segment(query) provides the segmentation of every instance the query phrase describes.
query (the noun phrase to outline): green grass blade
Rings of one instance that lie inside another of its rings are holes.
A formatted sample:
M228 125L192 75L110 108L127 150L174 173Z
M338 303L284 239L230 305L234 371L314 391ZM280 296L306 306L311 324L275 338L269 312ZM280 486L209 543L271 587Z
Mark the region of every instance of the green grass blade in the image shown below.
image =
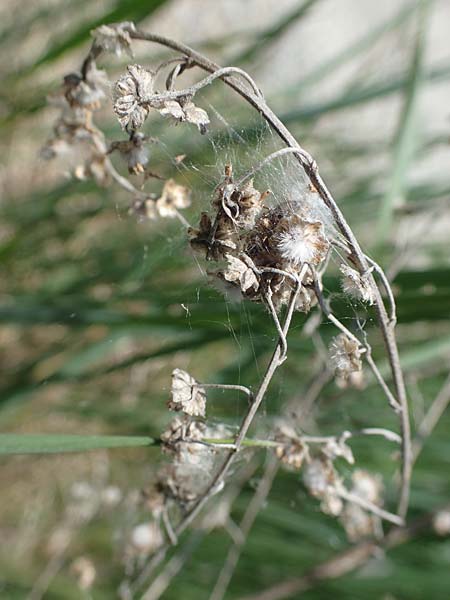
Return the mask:
M394 209L404 203L408 171L413 160L418 142L418 112L417 107L419 94L424 82L424 60L425 38L427 30L429 8L430 4L429 0L422 0L421 5L416 43L414 49L405 92L404 104L395 138L393 162L393 168L387 190L381 205L378 221L377 234L378 242L381 243L388 238L392 223Z
M270 27L261 33L253 44L240 53L236 55L230 60L230 64L239 64L248 62L257 57L258 54L284 33L290 27L298 20L305 16L309 10L319 1L317 0L306 0L287 15L281 18L274 26Z
M108 12L103 14L96 19L88 23L84 23L75 30L71 35L60 42L55 44L41 57L28 68L22 71L20 75L28 74L36 69L41 65L51 63L70 50L89 40L91 30L96 28L105 23L119 22L125 20L132 20L137 21L149 15L166 2L166 0L119 0L113 9Z
M345 93L324 103L315 103L310 106L306 105L302 108L284 113L280 116L286 124L291 125L297 122L304 122L333 112L350 108L360 104L386 97L396 93L406 87L409 78L402 76L398 76L389 81L381 81L361 89L354 90ZM424 77L424 82L431 83L437 83L449 78L450 74L450 64L448 63L436 67L427 71Z
M156 441L152 438L145 436L116 436L76 435L54 434L0 434L0 455L35 454L47 454L73 452L84 452L98 449L140 447L156 445Z
M368 49L384 35L406 22L413 15L419 3L415 1L404 6L392 17L378 26L372 29L366 34L334 56L320 65L315 69L297 82L287 92L288 95L294 94L306 87L316 83L337 69L358 56L363 52Z

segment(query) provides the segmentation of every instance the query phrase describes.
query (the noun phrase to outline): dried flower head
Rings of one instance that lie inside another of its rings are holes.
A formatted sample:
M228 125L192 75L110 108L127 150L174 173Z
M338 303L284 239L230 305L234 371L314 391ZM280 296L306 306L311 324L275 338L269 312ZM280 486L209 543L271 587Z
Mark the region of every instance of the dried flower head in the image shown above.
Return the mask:
M381 476L369 473L370 472L360 469L356 469L352 475L352 493L369 502L379 505L382 503L383 485Z
M340 270L343 275L341 283L343 291L353 297L368 303L371 305L375 302L374 292L368 276L366 275L360 275L359 272L345 264L340 264Z
M160 197L156 202L156 206L158 211L161 216L174 216L177 209L183 209L189 207L191 203L190 194L190 190L185 186L178 184L172 179L168 179L165 183Z
M356 503L347 502L341 516L341 521L348 537L352 541L357 541L369 537L377 536L381 535L381 525L379 517L368 512ZM352 481L353 485L351 489L352 494L359 497L364 500L376 505L382 505L382 482L380 477L371 474L366 471L357 469L352 475Z
M303 480L306 487L311 495L321 500L321 510L327 514L338 515L342 511L343 503L338 493L342 485L342 482L334 468L332 462L324 456L322 456L308 461L305 465L303 472Z
M154 521L150 521L135 526L131 532L129 541L130 549L131 550L140 555L147 555L152 553L162 545L164 540L160 526Z
M293 430L286 426L282 426L276 431L274 440L280 444L275 449L275 455L283 464L292 469L299 470L301 467L305 458L309 458L308 448L295 433Z
M325 237L323 224L319 221L311 222L303 219L299 216L294 214L283 218L279 222L275 234L276 244L281 257L289 263L296 265L300 265L306 263L316 266L324 260L329 249L329 243Z
M359 344L354 339L350 338L343 333L341 333L333 339L330 345L330 360L337 376L345 380L349 378L350 374L361 371L362 369L361 352Z
M114 87L113 100L114 98L114 110L123 129L134 131L142 126L148 115L149 109L146 99L153 93L154 77L154 73L136 64L127 66L127 73L120 77Z
M118 151L127 163L129 173L139 174L144 172L149 160L149 155L146 143L149 138L140 132L136 132L129 140L112 142L110 146L109 152Z
M442 536L446 536L450 535L450 510L443 509L437 512L433 519L433 528L437 535Z
M185 371L177 368L172 373L172 397L168 405L171 410L182 411L188 415L205 417L206 401L206 391L198 384L196 380Z
M230 430L221 424L207 427L205 423L193 420L189 415L174 418L165 432L161 435L162 447L163 452L171 456L171 463L163 466L158 472L158 489L165 499L172 499L183 504L188 504L197 498L206 488L210 480L211 471L215 468L217 449L206 443L207 439L230 437Z
M120 57L123 52L133 57L131 42L130 31L135 31L135 25L131 22L122 22L108 25L102 25L91 32L92 37L93 36L95 45L99 47L104 51L113 53Z
M245 229L250 229L254 227L256 220L262 212L264 200L270 192L268 191L262 193L255 189L253 183L253 179L249 179L238 191L239 196L237 200L239 207L239 214L237 220L239 226Z
M63 93L68 103L72 107L79 107L86 108L90 110L96 110L100 108L101 102L105 97L105 91L108 81L105 72L99 70L94 66L87 72L85 80L77 73L72 73L64 77L63 84Z
M71 565L70 570L72 574L76 577L79 588L84 591L89 590L92 586L95 580L96 576L96 570L94 564L88 557L80 556L75 559Z

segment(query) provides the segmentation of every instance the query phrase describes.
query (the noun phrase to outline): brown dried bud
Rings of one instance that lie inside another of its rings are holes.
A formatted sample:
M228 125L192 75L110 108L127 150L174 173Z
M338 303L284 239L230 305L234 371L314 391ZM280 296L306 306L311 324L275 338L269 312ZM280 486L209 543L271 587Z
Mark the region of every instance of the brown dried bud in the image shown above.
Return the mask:
M206 391L199 385L197 381L186 372L180 369L175 369L172 373L172 397L168 405L171 410L182 411L188 415L205 417L206 401Z
M218 272L218 276L222 277L226 281L238 285L243 293L245 293L252 288L256 292L259 287L259 281L253 270L243 261L246 259L251 260L243 255L241 255L244 259L242 260L230 254L226 254L225 256L228 262L228 268Z
M360 372L362 369L361 352L359 344L354 340L341 333L333 339L330 345L330 360L337 376L345 380L349 378L350 374L356 372Z
M168 179L165 183L160 197L156 200L150 199L146 200L146 210L148 218L154 218L158 215L162 217L175 217L178 209L183 209L189 207L191 202L190 197L190 189L177 183L172 179Z
M198 107L191 101L179 101L168 99L163 102L162 108L155 106L159 111L162 116L167 116L172 118L179 122L187 122L196 125L201 133L205 134L210 121L207 113L205 110ZM151 106L151 99L149 99L150 104Z
M131 42L130 31L135 31L135 25L131 22L123 22L114 24L102 25L90 32L93 37L95 45L100 47L104 51L113 53L120 57L123 51L131 57L133 57Z
M340 264L340 270L343 275L341 283L343 291L353 297L368 303L371 305L375 302L374 292L368 274L361 276L359 272L345 264Z

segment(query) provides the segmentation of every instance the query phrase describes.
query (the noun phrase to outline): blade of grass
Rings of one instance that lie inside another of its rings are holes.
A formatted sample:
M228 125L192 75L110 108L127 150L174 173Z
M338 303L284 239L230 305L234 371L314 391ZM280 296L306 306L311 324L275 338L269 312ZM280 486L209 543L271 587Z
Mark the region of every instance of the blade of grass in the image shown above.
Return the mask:
M256 41L244 50L229 60L230 64L241 64L252 60L278 38L282 36L294 23L306 15L307 13L319 0L306 0L287 15L282 17L274 26L270 27L258 35Z
M302 78L286 91L288 95L295 94L306 87L316 83L340 67L351 61L368 49L384 35L406 22L409 18L413 16L419 4L418 0L405 4L395 15L376 27L370 29L368 33L361 37L354 43L348 46L328 60L323 63L311 72Z
M82 452L99 449L139 447L156 445L157 441L152 438L144 436L109 436L50 434L0 434L0 455L35 454L45 454L75 452Z
M165 3L167 0L118 0L113 9L88 23L84 23L77 28L71 35L60 42L55 44L42 56L31 65L20 73L20 77L34 71L43 64L48 64L55 61L68 51L86 42L89 38L91 30L96 28L103 24L108 23L119 22L125 20L133 20L138 21L148 16Z
M405 197L407 177L410 165L413 160L418 142L418 98L424 82L424 61L425 41L430 10L430 0L422 0L420 5L418 29L406 86L404 104L395 136L392 173L380 209L377 227L377 243L383 243L388 238L392 225L394 209L403 204Z

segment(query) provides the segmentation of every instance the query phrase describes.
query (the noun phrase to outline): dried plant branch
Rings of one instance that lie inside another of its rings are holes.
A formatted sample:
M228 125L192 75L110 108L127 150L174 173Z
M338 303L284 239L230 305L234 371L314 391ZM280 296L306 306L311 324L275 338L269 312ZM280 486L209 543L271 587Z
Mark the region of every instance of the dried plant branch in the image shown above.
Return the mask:
M144 181L151 174L144 170L149 158L136 158L146 137L138 132L152 108L179 121L186 121L197 126L203 134L209 122L208 113L191 102L195 94L219 79L232 88L259 113L286 146L269 155L233 183L231 165L226 168L224 181L217 189L213 202L216 212L213 222L204 213L199 229L192 233L191 244L206 249L206 260L227 261L229 267L216 274L240 291L243 297L266 303L277 330L278 341L255 394L243 385L198 384L187 372L175 370L178 395L169 406L174 410L181 410L191 417L205 418L206 387L243 391L249 397L249 405L233 441L200 437L201 426L195 421L178 421L175 428L184 443L200 443L226 449L227 455L205 488L193 499L190 495L178 523L173 529L166 512L163 516L169 539L174 544L212 497L221 490L237 454L241 448L258 445L259 440L248 440L247 435L276 371L286 359L288 347L287 338L294 310L309 310L314 299L310 287L313 279L315 294L322 311L341 332L345 344L351 342L354 362L359 370L363 353L377 380L400 419L402 453L402 477L397 516L381 509L370 501L354 499L352 492L343 491L345 499L395 523L401 523L407 513L412 462L408 405L395 336L395 300L387 279L379 265L365 255L339 207L320 176L316 162L300 145L266 103L261 92L251 77L239 68L221 67L187 46L164 37L139 31L132 24L125 23L109 27L111 33L120 31L120 42L129 50L130 40L158 43L177 52L180 56L166 61L154 72L137 65L130 65L116 84L114 109L124 130L129 134L129 141L114 142L108 150L103 134L91 124L91 107L99 101L93 94L83 106L77 94L86 93L90 78L97 72L95 62L105 48L96 39L81 69L81 77L72 74L65 81L64 96L71 108L74 101L86 114L81 127L100 156L104 172L134 197L134 209L152 217L155 211L162 215L176 217L188 229L190 225L178 209L189 205L186 188L168 179L158 200L138 189L116 171L107 155L116 149L128 157L129 173L144 173ZM332 313L322 293L321 276L328 264L330 244L321 221L311 222L294 213L294 227L284 213L275 210L256 220L265 196L253 188L251 177L274 160L289 154L293 155L308 178L310 190L316 192L333 217L334 225L343 237L346 261L356 267L357 271L347 266L348 271L367 282L370 302L374 304L392 375L395 393L390 391L371 356L370 345L361 342ZM210 74L185 89L174 90L175 83L184 70L196 66ZM166 556L166 544L155 554L138 578L134 586L137 590ZM155 75L174 63L166 81L166 91L157 94L153 88ZM271 240L276 246L275 256L258 261L252 252L262 248L266 251ZM395 433L376 428L359 431L364 435L382 435L392 441L399 441ZM389 316L372 272L377 272L389 302ZM295 240L302 239L303 247L292 245ZM286 306L284 321L277 315ZM273 442L266 441L263 446L270 447ZM278 237L271 238L274 228Z

